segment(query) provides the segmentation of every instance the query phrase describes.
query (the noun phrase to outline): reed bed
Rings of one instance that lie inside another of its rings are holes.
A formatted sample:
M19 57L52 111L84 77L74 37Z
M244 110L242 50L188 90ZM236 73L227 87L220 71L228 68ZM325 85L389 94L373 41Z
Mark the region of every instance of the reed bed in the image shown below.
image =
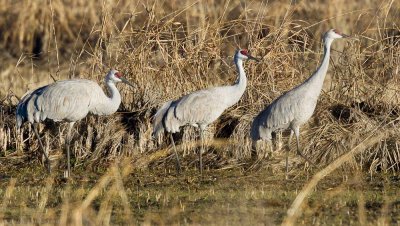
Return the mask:
M116 68L137 86L133 89L121 85L122 105L117 113L107 117L90 116L76 124L72 141L73 167L91 169L128 160L130 172L147 168L173 171L174 165L168 138L153 139L151 120L158 107L171 98L177 98L192 91L212 86L232 84L236 78L236 70L233 64L234 50L247 47L253 55L262 59L260 63L249 62L245 64L248 80L246 92L238 103L226 111L207 131L207 150L204 156L205 165L210 169L230 169L249 165L250 159L249 127L254 116L281 94L304 81L318 66L322 53L321 36L331 27L352 35L353 39L336 41L333 46L330 68L313 118L301 129L301 143L305 152L321 169L347 153L360 143L370 144L338 168L345 170L359 170L373 174L380 172L395 173L400 170L399 116L400 96L400 2L391 0L329 1L318 0L285 2L279 1L255 1L245 2L237 0L217 1L149 1L145 2L122 0L87 1L77 0L38 0L16 1L0 0L0 43L2 63L0 67L0 161L20 161L24 164L39 164L41 160L38 150L38 142L28 124L19 134L15 127L15 108L20 97L28 90L59 80L69 78L86 78L102 83L105 73L111 68ZM121 200L121 211L126 211L126 222L134 222L129 211L121 177L129 172L118 172L113 167L88 194L81 194L85 199L74 213L70 213L71 203L64 199L60 224L65 225L72 220L77 224L85 224L85 218L97 223L108 221L111 213L110 197L118 196ZM47 122L40 130L54 166L64 168L63 146L67 129L63 124ZM197 167L196 157L198 134L194 128L186 128L176 137L186 170ZM283 171L283 154L288 135L279 132L271 154L268 144L258 152L259 158L265 158L262 165L275 172ZM98 210L104 218L92 211L85 211L91 202L105 186L112 186L108 198L103 199ZM304 162L293 154L290 164L294 175L304 167ZM363 140L378 128L385 136L373 143ZM11 181L4 196L3 210L15 187L15 181ZM36 222L44 215L35 215ZM71 192L67 186L64 192Z
M360 2L324 6L323 2L303 2L287 4L276 1L243 3L238 1L218 2L210 1L188 2L180 6L178 1L142 4L129 1L104 1L98 4L75 0L67 4L62 1L51 1L46 6L45 1L28 1L19 7L8 1L2 2L2 13L6 19L0 23L0 29L3 34L0 41L6 54L1 75L4 79L1 100L0 153L5 157L10 155L31 153L37 149L37 143L27 127L21 134L17 134L14 121L15 103L27 90L59 79L76 77L92 79L101 82L109 67L117 68L138 86L134 89L121 86L123 101L119 112L113 116L100 118L90 117L80 122L75 132L84 135L73 139L74 155L77 162L111 159L121 156L138 156L156 152L160 143L151 138L151 117L159 106L165 101L202 88L233 83L236 78L236 72L232 62L232 56L236 48L248 48L253 54L262 58L260 64L250 63L245 65L249 81L247 90L242 99L209 128L208 138L227 138L226 146L218 154L239 162L249 158L249 126L254 116L274 99L309 76L317 66L321 55L321 36L328 28L335 27L353 35L353 40L335 42L329 74L314 117L302 131L302 143L305 153L321 164L327 164L342 154L365 134L385 122L393 120L393 128L396 132L399 109L399 31L397 25L399 4L394 1L368 3L368 7L360 8ZM358 157L357 163L366 169L377 170L398 170L400 154L397 133L389 137ZM61 149L65 133L63 127L52 124L51 129L45 127L43 133L50 150ZM193 148L185 148L187 140L196 140L196 130L187 129L181 136L182 149L185 155L192 156Z

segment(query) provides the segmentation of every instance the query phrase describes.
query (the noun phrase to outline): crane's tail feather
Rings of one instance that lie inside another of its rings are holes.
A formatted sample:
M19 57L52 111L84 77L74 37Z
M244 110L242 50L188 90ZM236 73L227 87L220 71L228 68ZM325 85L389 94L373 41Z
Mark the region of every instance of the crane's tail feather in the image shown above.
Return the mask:
M166 113L171 105L173 101L167 101L169 102L165 102L159 110L158 110L154 116L153 121L153 130L152 137L156 137L165 130L163 120Z
M253 141L254 142L255 142L260 139L260 134L259 129L260 125L259 125L260 123L258 117L257 117L253 120L250 131L250 136Z
M27 110L26 102L21 102L17 105L16 114L16 125L17 129L20 129L22 125L27 119L27 117L26 117L28 113Z

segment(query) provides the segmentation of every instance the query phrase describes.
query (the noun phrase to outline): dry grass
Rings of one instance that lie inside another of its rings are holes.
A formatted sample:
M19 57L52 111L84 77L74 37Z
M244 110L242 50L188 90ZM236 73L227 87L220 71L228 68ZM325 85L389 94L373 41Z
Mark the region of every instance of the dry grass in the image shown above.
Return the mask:
M307 179L303 176L291 181L282 180L282 175L264 171L243 174L240 170L206 171L203 177L199 177L197 170L186 171L181 177L177 177L168 172L145 171L141 172L135 171L129 161L110 165L102 175L78 170L74 171L74 179L67 182L60 179L57 173L49 176L40 174L40 168L19 165L18 172L9 169L14 178L0 181L0 196L2 200L0 212L0 225L7 225L111 225L133 225L137 224L152 225L156 224L163 225L177 224L194 225L204 224L209 225L269 225L280 224L285 217L287 208L296 197L301 195L298 190ZM327 175L324 181L319 181L318 186L312 188L315 192L307 195L297 221L299 225L322 224L333 224L360 225L363 215L372 226L383 222L397 224L400 214L398 206L399 200L398 177L377 176L372 180L359 174L336 169L343 176ZM365 199L360 200L361 194ZM25 178L28 174L32 178ZM10 168L16 168L10 164Z
M154 1L146 2L122 0L86 1L41 0L24 2L0 0L0 15L5 16L0 22L0 43L2 63L0 67L0 160L21 159L27 162L37 158L38 143L28 125L19 135L15 129L15 104L26 91L60 79L76 77L92 79L101 82L109 67L117 68L138 85L134 90L120 85L123 101L119 112L109 117L89 117L81 121L75 128L73 143L74 167L96 168L98 164L122 159L128 156L134 168L165 167L173 171L174 164L168 148L168 138L158 141L151 139L151 117L163 102L195 90L218 85L232 84L236 77L232 56L237 47L248 48L254 55L263 58L261 63L245 63L248 80L248 87L242 99L209 128L207 136L209 141L205 162L209 168L223 169L241 166L250 157L249 127L254 116L275 98L306 79L316 68L321 57L321 35L328 29L334 27L353 35L356 39L335 41L328 75L314 117L302 130L302 144L305 154L312 157L321 167L330 163L361 142L364 137L385 123L392 122L384 128L391 133L341 167L359 169L372 174L378 172L396 172L400 170L399 116L400 96L400 3L396 1L363 0L350 2L339 0L334 3L316 0L287 3L280 1L257 1L243 2L238 0L222 1ZM64 127L49 122L41 131L55 166L63 159L62 150L66 132ZM183 134L178 135L183 162L187 169L196 167L195 157L197 133L193 128L186 128ZM279 156L277 161L271 161L272 168L279 171L283 169ZM112 207L105 201L101 210L107 215ZM294 157L293 165L298 162Z
M288 217L284 220L283 225L294 225L297 219L302 212L301 208L307 196L308 196L312 193L312 189L314 189L321 179L325 177L330 174L343 164L351 159L354 155L364 151L368 147L372 146L388 136L386 131L380 129L373 132L363 139L363 142L358 145L351 150L347 153L339 158L322 170L314 175L312 179L308 182L296 197L288 211ZM365 211L361 211L360 216L365 213Z
M316 67L321 56L320 36L329 28L336 27L355 36L356 40L346 41L342 40L335 43L329 74L313 120L302 131L302 143L306 153L322 164L327 164L342 154L362 137L381 123L397 118L399 113L399 42L398 15L399 3L394 1L380 2L368 2L340 3L324 8L321 2L302 2L289 5L277 1L242 3L238 1L218 2L188 2L181 6L179 2L141 4L129 1L104 1L99 5L76 0L66 4L62 1L51 1L47 7L40 7L41 1L29 1L21 7L14 7L13 3L3 2L2 13L8 18L0 23L5 60L0 74L4 78L0 138L0 153L4 156L29 153L37 148L37 141L27 138L33 135L25 131L18 140L14 125L14 107L17 100L12 95L20 96L27 90L52 81L68 77L82 77L102 81L107 65L121 69L138 87L134 90L121 86L123 102L119 113L107 118L89 118L81 122L77 130L82 136L74 139L74 153L77 164L86 160L112 159L118 156L131 156L158 151L158 146L151 138L151 117L162 102L201 88L232 83L237 75L232 63L232 54L237 47L248 48L256 55L264 58L260 64L248 63L246 69L249 79L247 91L238 104L227 111L209 130L209 137L229 138L238 142L228 143L222 152L224 156L241 161L249 156L248 134L250 122L256 114L275 98L308 77ZM398 170L400 157L399 144L395 134L376 145L357 159L357 163L371 170ZM58 137L57 130L52 129L52 133L45 133L47 145L53 150L60 149L65 133ZM186 129L181 141L193 140L197 133L192 129ZM184 154L190 154L194 150L183 146Z

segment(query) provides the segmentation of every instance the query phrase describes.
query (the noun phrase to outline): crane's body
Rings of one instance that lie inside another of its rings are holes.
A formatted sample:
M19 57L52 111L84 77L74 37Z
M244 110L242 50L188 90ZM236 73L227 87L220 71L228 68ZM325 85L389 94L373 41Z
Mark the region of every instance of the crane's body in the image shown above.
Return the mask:
M203 146L203 131L209 124L213 122L227 109L239 101L246 88L247 80L243 65L243 60L252 59L257 60L257 59L249 55L246 50L238 50L235 55L234 60L239 73L239 77L235 84L231 86L225 86L215 87L203 90L195 91L176 100L166 102L157 112L154 117L153 129L153 133L155 136L165 131L171 134L174 133L179 132L182 126L190 125L195 127L199 127ZM199 153L200 165L200 170L202 173L202 167L201 156L203 147L202 148ZM179 161L176 150L174 150L177 158L178 172L180 169ZM171 136L171 140L174 146L172 135Z
M261 139L267 141L272 139L272 132L289 128L294 131L309 120L313 114L317 104L328 65L329 58L326 58L326 62L322 64L325 73L321 73L315 74L304 83L285 93L272 102L268 107L257 115L253 122L251 130L251 136L253 140L257 140Z
M237 103L244 92L246 85L246 77L243 77L236 85L232 86L213 87L209 89L201 90L192 93L184 96L174 101L169 101L162 106L156 114L155 118L162 115L163 123L157 124L158 126L154 133L157 134L165 129L167 132L174 133L179 132L181 126L190 125L204 129L218 118L224 111L226 109Z
M70 173L69 158L69 146L71 130L75 122L84 118L89 113L97 115L109 115L116 112L121 102L121 96L116 87L115 83L120 81L130 84L122 76L122 74L115 70L111 70L107 75L105 80L110 94L108 97L99 85L93 81L82 79L77 79L60 81L50 84L29 92L23 96L17 107L16 114L17 126L18 130L22 126L24 122L28 122L33 125L45 121L46 119L54 121L64 121L70 123L67 138L67 144L68 172L67 177ZM48 157L42 145L39 137L38 137L47 161ZM38 135L35 125L34 127L35 133ZM47 169L51 170L49 164Z
M59 81L54 83L37 89L25 95L21 101L17 108L17 126L19 127L26 121L33 123L40 123L47 119L55 121L59 121L74 122L84 118L89 112L98 115L108 115L114 113L118 108L122 98L119 95L114 84L110 90L113 94L111 98L107 97L99 85L93 81L81 79L76 79L74 80Z
M301 152L299 143L300 127L310 119L313 114L317 104L318 98L321 92L324 80L328 69L330 56L330 46L334 39L345 37L347 36L333 29L326 32L324 39L324 55L320 66L305 82L280 96L256 116L252 124L251 131L251 137L253 141L253 148L255 148L255 141L260 140L270 141L272 138L272 133L276 131L290 128L291 130L289 141L290 142L293 132L296 136L297 144L297 153L310 162ZM286 172L288 161L286 158Z

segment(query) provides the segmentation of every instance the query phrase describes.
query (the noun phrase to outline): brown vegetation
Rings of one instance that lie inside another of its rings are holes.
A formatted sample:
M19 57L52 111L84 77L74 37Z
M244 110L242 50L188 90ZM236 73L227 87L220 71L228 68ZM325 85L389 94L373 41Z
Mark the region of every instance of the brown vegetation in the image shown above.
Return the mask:
M259 64L249 63L246 68L249 79L248 89L239 103L227 111L209 131L209 137L228 138L236 142L227 142L221 153L212 152L208 155L227 156L240 162L249 156L248 136L249 126L255 114L285 91L301 82L311 74L318 64L321 51L320 37L328 28L335 27L353 35L356 39L335 43L329 75L314 118L302 132L304 151L321 164L327 164L342 154L360 140L362 136L383 123L393 121L391 129L395 129L399 111L399 39L396 34L399 4L393 1L371 4L371 8L360 8L361 2L346 3L347 9L339 3L334 5L312 2L301 2L289 5L274 1L245 3L237 1L222 3L212 1L188 2L183 5L178 1L143 4L127 1L105 1L100 4L76 0L67 4L58 1L28 1L15 7L17 3L3 2L1 10L6 19L0 22L1 38L4 51L2 69L3 89L0 143L2 156L27 153L37 148L37 140L26 139L31 133L16 134L14 126L14 108L16 100L11 94L19 97L28 90L64 77L84 77L102 82L107 66L118 68L139 86L134 91L122 86L123 103L118 114L105 118L90 117L79 125L78 132L84 136L74 137L74 149L76 163L125 155L140 156L157 151L158 147L150 137L151 131L150 118L162 102L201 88L232 83L237 75L232 63L232 56L236 47L247 48L264 59ZM363 154L357 162L372 169L398 170L400 155L398 142L395 135L386 139ZM51 150L60 149L64 137L54 131L45 135L47 144ZM182 141L193 140L193 129L186 129ZM193 149L185 149L188 155Z
M81 77L102 82L106 71L111 67L119 69L138 86L135 90L121 86L122 102L119 112L109 117L88 117L76 126L73 140L74 166L97 167L98 163L106 163L128 157L133 169L166 167L173 170L174 164L168 148L168 140L158 141L151 139L151 117L163 102L198 89L219 85L232 84L237 77L232 57L236 48L248 48L253 55L263 59L260 63L245 63L248 79L248 86L243 98L208 129L208 150L204 157L206 167L221 169L239 166L247 162L250 155L249 126L254 116L279 95L303 81L315 70L321 57L321 35L331 27L353 35L353 40L334 42L329 72L314 116L302 131L301 141L305 154L323 167L355 147L369 134L378 128L390 132L379 141L368 147L345 165L345 169L361 169L369 173L400 171L399 115L400 110L400 2L372 0L348 1L327 1L321 0L284 2L280 1L214 1L151 1L107 0L103 1L61 0L36 0L16 1L0 0L0 53L0 162L18 158L27 162L38 157L38 143L28 125L19 135L15 128L15 104L26 91L60 79ZM65 138L64 126L50 123L41 130L54 165L64 160L61 149ZM180 154L184 156L182 161L187 169L196 167L196 134L194 128L186 128L179 136ZM281 158L277 154L278 161L265 162L277 170L283 170ZM108 211L107 201L101 205L100 211ZM10 182L9 188L11 193L15 185Z

